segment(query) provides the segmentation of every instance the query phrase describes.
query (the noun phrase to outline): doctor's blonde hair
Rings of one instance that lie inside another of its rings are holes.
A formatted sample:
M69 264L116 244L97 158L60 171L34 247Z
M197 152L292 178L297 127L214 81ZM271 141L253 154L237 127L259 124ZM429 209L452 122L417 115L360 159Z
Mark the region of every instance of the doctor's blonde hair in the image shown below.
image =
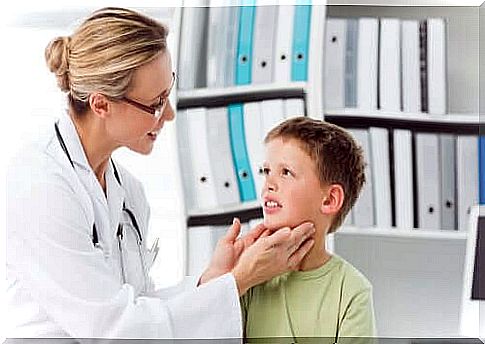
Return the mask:
M98 10L85 20L71 36L54 38L45 49L45 58L49 70L56 75L58 85L62 92L67 92L70 105L77 114L85 113L89 107L89 94L98 92L115 99L120 99L127 93L135 69L153 60L159 53L167 50L166 38L168 33L166 26L146 16L128 9L110 7Z

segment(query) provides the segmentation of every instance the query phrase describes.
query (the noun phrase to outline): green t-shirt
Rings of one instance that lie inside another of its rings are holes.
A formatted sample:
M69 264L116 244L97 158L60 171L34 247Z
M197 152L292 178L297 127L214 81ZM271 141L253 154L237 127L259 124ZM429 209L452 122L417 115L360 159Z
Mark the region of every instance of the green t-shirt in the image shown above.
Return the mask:
M333 255L328 262L319 268L309 271L301 271L291 272L275 278L263 284L252 288L241 298L244 332L247 341L257 342L256 338L281 337L290 339L301 338L320 338L319 343L332 342L348 342L343 338L348 337L351 343L357 342L355 337L361 337L358 342L369 343L373 341L369 338L376 336L371 284L356 268L337 255Z

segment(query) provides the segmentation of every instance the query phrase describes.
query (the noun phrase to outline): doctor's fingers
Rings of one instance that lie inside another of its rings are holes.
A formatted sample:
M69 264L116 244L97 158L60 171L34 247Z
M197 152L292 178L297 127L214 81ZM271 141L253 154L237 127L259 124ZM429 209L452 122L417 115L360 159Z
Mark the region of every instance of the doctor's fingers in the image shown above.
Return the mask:
M243 237L244 242L248 245L246 246L248 246L255 242L262 234L265 230L265 226L261 223L257 225L252 229L245 235Z
M240 232L241 228L240 220L238 218L234 218L233 221L233 222L229 229L226 233L224 237L224 240L232 243L235 241L238 236Z
M299 266L302 260L306 255L312 248L314 246L315 242L313 239L309 239L303 243L289 258L288 261L288 267L292 270L296 270Z
M314 235L315 231L314 224L307 222L296 227L292 230L287 227L281 229L272 234L268 237L266 239L270 247L282 246L286 250L288 256L292 255L305 241Z

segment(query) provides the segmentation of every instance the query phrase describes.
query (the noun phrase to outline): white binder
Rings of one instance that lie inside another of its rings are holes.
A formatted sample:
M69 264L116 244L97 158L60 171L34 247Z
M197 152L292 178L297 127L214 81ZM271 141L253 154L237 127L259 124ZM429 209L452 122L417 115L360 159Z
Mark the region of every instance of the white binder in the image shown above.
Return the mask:
M187 275L194 276L200 276L208 266L210 262L216 245L218 241L226 232L229 228L229 226L197 226L195 227L188 227L187 238Z
M234 84L235 60L239 18L239 14L238 7L232 6L221 7L224 3L215 1L211 1L211 6L209 10L208 33L207 62L207 87L226 87Z
M446 114L446 77L447 73L446 66L446 42L445 21L441 18L431 18L427 20L427 28L428 36L427 40L428 62L428 100L429 106L428 110L430 114Z
M176 138L178 156L180 157L180 170L182 174L182 182L184 198L187 200L186 204L188 208L194 207L190 200L195 200L194 190L191 184L193 173L190 155L190 148L188 144L189 140L187 110L188 109L177 111L177 120L175 121L176 131Z
M389 18L381 18L380 23L379 66L379 109L387 111L401 111L401 35L400 37L401 28L399 19ZM371 128L370 131L373 162L375 207L376 225L380 227L390 227L392 224L392 206L391 199L390 166L389 145L388 130L383 128Z
M209 159L213 176L216 193L217 206L239 203L240 199L236 176L232 159L228 124L227 107L216 108L208 109L206 118L207 122L208 149L209 153Z
M282 122L285 118L285 112L284 107L283 100L279 99L275 99L273 100L266 100L261 102L261 111L263 122L263 130L264 138L268 133L269 131Z
M419 21L415 20L404 20L401 22L402 36L401 48L402 54L402 93L403 111L405 112L416 113L421 112L421 102L420 67L420 53L419 30Z
M284 117L287 119L294 117L305 116L304 101L305 100L301 99L294 98L292 99L288 99L284 100L284 110L285 108Z
M213 251L215 247L213 231L212 226L199 226L195 227L187 227L187 275L194 276L201 275L207 267L212 256Z
M264 159L264 134L261 110L261 102L250 102L244 104L244 125L246 142L246 146L248 153L253 177L255 185L256 195L260 200L262 188L264 184L264 177L262 167Z
M413 168L412 143L412 135L410 130L399 129L393 131L394 149L394 174L396 227L404 229L410 229L414 227ZM401 38L402 64L402 104L404 112L413 113L417 113L421 111L420 86L420 61L419 38L419 22L416 20L403 20L401 23L401 30L402 34Z
M358 33L359 35L358 19L354 18L346 19L346 48L344 57L345 59L344 84L345 95L344 97L345 107L353 108L357 108L357 78L358 56Z
M191 175L184 175L185 179L187 193L187 202L189 210L194 209L205 209L212 208L217 206L217 196L214 176L211 165L208 141L207 113L205 108L198 108L185 110L180 114L179 118L186 116L182 121L186 124L185 130L187 139L186 143L188 146L188 154L182 159L189 159Z
M446 111L446 47L445 24L443 18L428 18L427 23L428 85L428 112L432 114L445 115ZM454 191L455 178L453 166L455 166L454 159L454 146L453 137L449 135L440 135L436 134L432 141L437 141L439 154L437 172L434 176L438 182L439 192L439 204L440 212L439 227L442 229L454 229L455 225L453 201L455 196Z
M253 45L252 83L256 84L267 83L271 83L273 79L274 48L275 44L274 43L275 31L278 9L276 6L270 5L272 6L259 6L256 8L255 19Z
M378 18L359 18L358 46L357 69L357 106L360 110L369 111L375 111L377 108L377 93L378 59L378 47L379 27Z
M346 42L346 28L347 24L345 19L332 18L328 18L326 22L325 39L325 50L324 55L325 59L324 74L324 79L323 83L324 87L324 99L325 109L329 110L334 109L341 109L345 107L345 64Z
M362 148L364 153L364 157L367 165L365 169L366 181L356 202L352 210L352 223L357 226L368 227L375 225L374 214L374 210L375 206L373 190L373 176L372 153L370 143L369 132L364 129L349 129L356 141Z
M179 72L178 89L185 90L206 86L206 66L205 62L207 45L207 26L208 8L204 7L183 7L180 37L179 66Z
M441 195L440 199L441 209L441 229L448 230L453 230L457 229L456 218L456 195L455 191L456 185L456 172L455 174L456 162L455 136L451 134L439 134L440 148L440 167Z
M393 133L394 157L394 170L395 192L395 205L396 227L403 229L410 229L414 228L414 211L413 188L413 177L412 135L410 130L395 129Z
M457 190L457 203L458 229L464 232L467 228L468 220L472 206L478 204L478 138L474 136L457 135L456 140L456 158L457 162L456 166Z
M401 111L401 60L400 27L400 23L399 19L389 18L384 18L380 20L380 36L379 59L379 89L380 109L390 111Z
M424 229L429 230L440 229L441 214L440 197L440 172L439 140L437 134L420 133L416 133L415 139L416 141L416 164L417 186L418 220L418 227Z
M291 81L291 58L292 52L293 30L294 5L283 5L278 6L278 10L276 23L275 42L274 54L273 56L274 60L273 64L274 72L274 82L285 83Z
M390 173L389 140L388 129L372 127L369 129L370 135L370 144L372 160L373 185L374 195L374 208L375 222L376 226L383 228L389 228L392 224L392 209L391 196Z

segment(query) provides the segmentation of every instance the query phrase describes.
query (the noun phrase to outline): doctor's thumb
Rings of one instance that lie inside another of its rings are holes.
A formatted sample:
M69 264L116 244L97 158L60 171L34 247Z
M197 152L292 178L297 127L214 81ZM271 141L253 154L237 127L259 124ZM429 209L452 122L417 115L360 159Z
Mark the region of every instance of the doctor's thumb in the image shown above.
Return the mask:
M233 219L233 222L226 234L225 237L226 240L230 242L234 242L238 236L240 232L241 228L241 224L239 218L238 219L237 217Z

